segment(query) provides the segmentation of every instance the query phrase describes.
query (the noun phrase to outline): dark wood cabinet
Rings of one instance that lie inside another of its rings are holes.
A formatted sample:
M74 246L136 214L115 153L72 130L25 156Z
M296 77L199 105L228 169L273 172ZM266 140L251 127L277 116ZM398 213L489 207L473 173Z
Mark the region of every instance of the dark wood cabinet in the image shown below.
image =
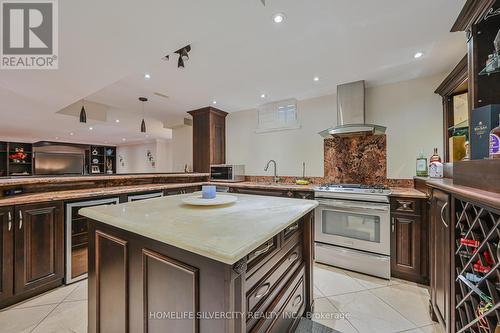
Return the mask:
M193 172L210 172L210 165L217 164L225 164L225 119L228 113L212 107L208 107L187 112L192 115L193 119Z
M51 203L47 204L41 204L25 205L16 207L15 213L16 217L15 234L15 293L17 294L36 289L50 283L57 282L61 282L64 274L64 267L63 263L64 257L64 228L62 216L62 203Z
M399 214L393 214L391 225L391 271L393 276L403 276L405 275L416 276L420 275L421 266L420 255L420 226L421 222L420 217L414 216L410 216Z
M63 207L61 202L52 203L34 204L11 207L0 207L0 240L2 241L0 249L1 270L0 281L0 308L10 305L62 285L64 273L64 240Z
M12 207L0 207L0 261L0 303L13 295L13 267L14 245L13 243L14 239L13 226L14 222L13 220L14 212Z
M432 193L430 218L431 224L430 232L431 270L430 278L431 288L431 308L436 318L445 329L445 332L450 332L450 322L451 311L450 306L451 298L451 265L452 245L451 241L452 233L451 229L450 200L450 194L434 189Z
M421 199L405 198L391 198L391 276L423 284L429 284L428 270L429 263L428 240L428 228L427 215L425 211L425 200Z

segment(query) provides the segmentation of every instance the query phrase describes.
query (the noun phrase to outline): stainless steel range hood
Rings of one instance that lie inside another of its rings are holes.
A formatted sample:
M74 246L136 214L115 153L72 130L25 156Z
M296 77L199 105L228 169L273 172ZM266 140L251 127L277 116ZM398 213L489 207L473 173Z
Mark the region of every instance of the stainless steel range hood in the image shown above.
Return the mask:
M320 135L325 138L332 136L343 136L364 135L368 134L377 135L385 133L386 127L372 124L367 124L365 121L365 81L363 80L337 86L337 126L319 132Z

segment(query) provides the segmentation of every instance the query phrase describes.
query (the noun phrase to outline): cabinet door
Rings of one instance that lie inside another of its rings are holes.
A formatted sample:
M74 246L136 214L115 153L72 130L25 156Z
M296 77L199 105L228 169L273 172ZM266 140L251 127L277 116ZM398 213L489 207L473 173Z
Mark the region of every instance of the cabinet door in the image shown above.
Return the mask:
M13 231L14 223L13 219L14 215L14 210L10 207L6 207L4 208L0 207L0 284L0 302L13 295L13 262L14 250L13 239L14 235Z
M433 309L436 316L445 329L445 333L449 331L449 327L451 311L450 309L451 273L451 238L450 221L450 199L448 194L434 189L432 196L431 213L431 300Z
M421 220L420 216L416 216L399 214L393 214L391 224L391 274L396 277L418 281L422 279L421 261Z
M16 217L15 234L15 292L20 293L35 289L46 284L60 280L62 284L64 269L63 263L64 257L64 228L62 214L62 203L49 203L47 204L38 204L17 206L15 212Z

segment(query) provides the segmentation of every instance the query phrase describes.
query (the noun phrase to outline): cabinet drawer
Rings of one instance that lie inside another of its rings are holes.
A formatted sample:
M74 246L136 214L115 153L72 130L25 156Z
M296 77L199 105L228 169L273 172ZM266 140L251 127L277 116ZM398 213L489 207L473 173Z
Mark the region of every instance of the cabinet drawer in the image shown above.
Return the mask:
M273 238L278 244L277 249L272 253L271 253L264 258L257 261L259 262L254 261L247 265L246 278L246 289L247 291L253 288L258 282L262 280L265 275L269 272L273 270L276 265L281 261L283 257L297 245L300 244L299 233L295 233L289 237L288 241L284 243L282 241L283 233L280 233Z
M418 199L406 198L393 198L391 201L391 210L395 212L406 213L412 214L415 215L419 215L421 214L420 205L420 200Z
M260 246L248 255L247 256L247 260L248 270L252 270L254 268L258 266L266 261L276 253L279 248L279 237L275 236L262 245Z
M280 281L285 274L302 261L302 244L298 244L288 252L252 289L247 292L247 309L251 312L255 311L273 292L277 287Z
M249 331L253 333L264 332L283 333L288 332L292 332L303 313L305 306L305 298L306 294L305 285L305 269L303 264L290 279L282 290L265 311L265 316Z

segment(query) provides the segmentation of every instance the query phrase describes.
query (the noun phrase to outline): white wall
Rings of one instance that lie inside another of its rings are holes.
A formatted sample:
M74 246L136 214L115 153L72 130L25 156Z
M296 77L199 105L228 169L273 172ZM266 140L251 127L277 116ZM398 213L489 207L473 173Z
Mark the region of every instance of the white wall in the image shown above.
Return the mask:
M171 143L172 149L172 161L173 159L172 167L174 172L183 172L186 164L192 169L193 143L193 137L192 126L180 126L172 130L172 139Z
M301 128L296 130L257 134L255 130L257 126L257 109L231 113L227 118L226 134L227 150L227 163L246 164L246 175L271 175L271 170L264 173L264 166L269 159L276 159L278 166L278 174L285 176L297 176L301 174L302 162L306 162L306 176L323 176L323 141L318 132L336 124L336 95L331 95L300 101L298 105ZM388 178L412 178L415 173L415 158L422 149L426 156L431 156L433 147L438 147L442 155L442 113L441 98L433 92L445 76L445 74L370 88L366 92L367 122L388 126L387 134Z
M306 162L306 173L310 176L323 176L323 140L317 133L336 122L336 100L334 95L299 101L298 102L300 129L255 134L257 126L257 109L228 114L226 125L226 162L245 165L247 175L271 175L271 170L264 172L264 168L268 160L272 159L276 160L279 175L289 175L293 176L300 175L302 171L302 162Z
M439 155L443 157L443 114L441 97L433 92L445 77L445 74L366 89L366 98L367 121L387 126L387 150L388 168L387 172L389 178L412 178L415 174L415 168L416 158L420 151L424 151L424 156L428 157L432 155L434 147L438 148Z
M171 140L155 140L147 143L123 145L117 147L117 173L147 173L172 172L172 144ZM154 157L155 163L154 167L147 157L147 152L150 151ZM124 162L124 166L120 162L120 157L122 157Z

